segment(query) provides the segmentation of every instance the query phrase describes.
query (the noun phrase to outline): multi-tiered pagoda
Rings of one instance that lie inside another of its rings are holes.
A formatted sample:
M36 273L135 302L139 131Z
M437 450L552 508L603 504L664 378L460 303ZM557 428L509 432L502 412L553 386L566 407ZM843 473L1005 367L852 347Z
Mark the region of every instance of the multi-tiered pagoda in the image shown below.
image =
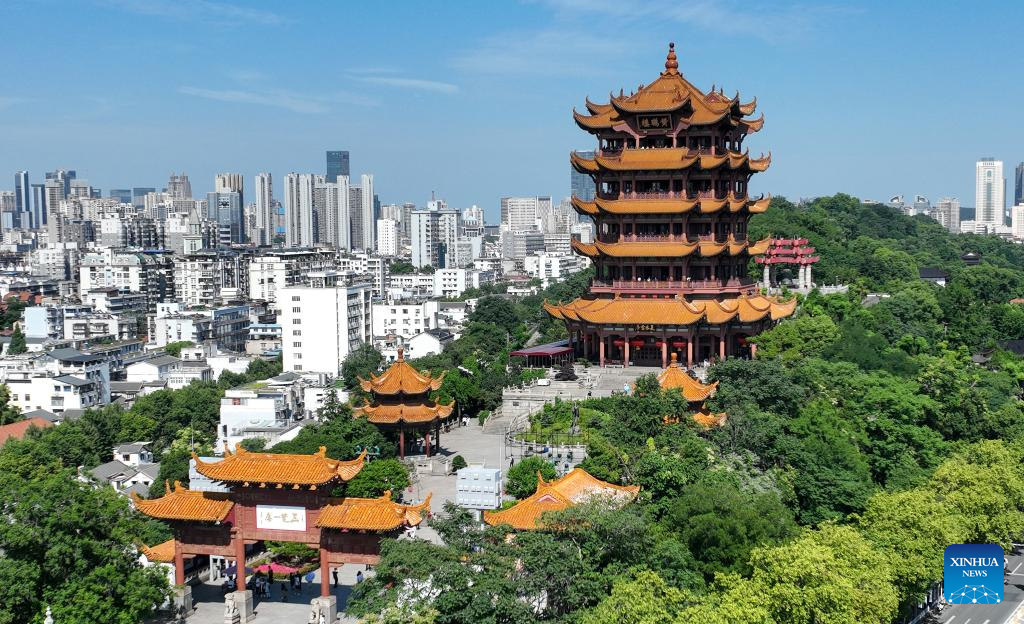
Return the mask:
M588 295L567 304L545 305L548 313L566 322L577 356L600 362L667 366L671 352L687 363L737 356L753 356L755 347L746 340L795 310L795 300L786 302L756 294L756 283L748 274L751 257L766 253L770 240L749 241L746 228L751 215L767 211L770 197L751 198L747 187L753 174L769 168L771 156L752 157L743 148L743 139L763 127L763 116L751 120L757 102L741 103L738 96L726 97L721 89L703 93L680 74L674 48L670 43L664 72L652 83L628 95L611 96L609 104L586 103L589 114L574 113L576 124L599 139L593 159L572 153L572 167L594 178L597 192L593 202L572 197L576 211L593 218L597 229L594 243L573 242L575 252L591 257L597 271Z
M434 402L430 398L430 392L438 390L443 382L444 374L434 377L428 373L418 371L405 360L403 349L398 349L398 359L380 376L371 375L369 380L359 379L362 389L371 395L371 402L353 409L354 416L363 417L383 430L398 433L400 457L404 459L407 448L406 432L424 436L424 455L431 456L431 433L434 435L434 449L439 445L440 425L453 413L454 401L444 404Z

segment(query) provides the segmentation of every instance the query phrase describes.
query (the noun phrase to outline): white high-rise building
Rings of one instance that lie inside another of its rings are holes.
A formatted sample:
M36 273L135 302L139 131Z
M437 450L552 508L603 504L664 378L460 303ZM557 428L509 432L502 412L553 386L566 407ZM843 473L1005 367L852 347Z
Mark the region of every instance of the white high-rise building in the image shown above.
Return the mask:
M1003 162L990 158L983 158L976 162L976 215L975 220L979 226L985 226L989 232L994 232L998 226L1004 226L1005 194L1005 179L1003 175Z
M257 236L254 241L260 245L267 246L272 245L275 233L273 209L273 193L272 174L262 171L255 176L255 219Z
M343 276L335 272L309 273L309 284L282 288L278 292L279 323L282 327L283 370L302 373L313 372L337 375L346 356L361 343L372 341L371 304L371 283L345 284Z
M1019 204L1011 207L1011 232L1014 239L1020 240L1024 240L1024 204Z
M937 221L948 231L952 233L960 233L960 203L958 199L946 197L939 200L936 204L934 215Z
M363 174L361 177L361 204L363 229L361 244L360 248L368 252L374 251L375 235L374 229L375 223L374 206L375 202L374 193L374 179L372 174Z
M215 188L214 192L220 193L225 192L234 192L243 193L243 178L241 173L222 173L215 176Z
M311 247L314 243L313 228L314 214L313 216L314 174L304 174L290 173L286 176L285 201L286 223L286 244L290 247Z
M551 213L552 201L550 197L502 197L501 202L501 224L506 229L516 232L541 229L542 219Z
M379 255L387 257L394 257L398 255L398 241L399 225L397 221L390 219L380 219L376 220L377 238L376 249Z
M327 182L325 178L317 177L315 192L315 203L317 208L319 242L329 244L338 249L351 250L350 188L348 176L338 175L336 183Z

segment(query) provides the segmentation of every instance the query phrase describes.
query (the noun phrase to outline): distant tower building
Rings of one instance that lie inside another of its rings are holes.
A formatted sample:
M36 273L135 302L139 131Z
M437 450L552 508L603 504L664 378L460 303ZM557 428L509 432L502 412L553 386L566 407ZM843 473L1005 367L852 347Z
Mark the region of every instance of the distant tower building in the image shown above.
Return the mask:
M1024 204L1017 204L1011 208L1011 230L1013 238L1017 240L1024 240Z
M311 247L314 241L313 232L314 219L313 208L313 200L314 178L313 174L304 174L290 173L286 176L285 193L285 224L286 244L290 247Z
M172 173L170 176L166 193L170 195L172 199L192 199L192 190L188 176L184 172L179 175Z
M593 201L596 195L596 188L594 180L590 175L581 173L573 167L570 167L571 179L571 189L572 195L583 201ZM580 157L587 158L594 158L594 151L580 151L576 152Z
M194 206L189 210L188 229L188 233L183 237L184 245L183 251L184 255L190 255L199 251L204 248L203 233L203 223L196 206Z
M374 249L375 241L375 227L376 197L374 191L374 179L372 174L363 174L361 177L361 207L363 228L360 249L371 253Z
M1020 162L1015 169L1015 182L1014 205L1018 205L1024 203L1024 162Z
M391 219L379 219L376 224L377 234L377 243L376 248L379 255L387 257L394 257L398 255L398 222Z
M924 195L915 195L913 206L913 215L928 215L930 211L931 207L929 200Z
M960 201L956 198L951 198L947 197L939 200L936 205L935 216L936 220L948 231L952 233L960 233Z
M272 174L265 172L255 175L255 217L257 237L255 241L258 245L265 246L272 245L273 241L275 226L273 211L273 195Z
M32 193L32 205L31 222L28 224L23 224L22 227L30 227L37 230L47 223L46 191L45 184L36 183L31 185Z
M1003 175L1003 162L990 157L980 159L976 164L976 215L975 220L979 226L985 226L990 233L995 231L996 227L1004 224L1005 200L1005 179Z
M243 207L241 201L241 193L233 191L208 192L207 203L209 219L217 223L219 236L217 241L220 246L227 246L233 244L245 243Z
M150 193L155 193L156 189L153 187L133 187L132 192L132 202L136 208L141 209L145 208L145 198Z
M120 203L131 204L133 203L132 194L132 189L112 189L108 192L111 199L117 199Z
M243 178L241 173L222 173L215 176L215 187L214 192L220 193L225 192L238 192L242 205L244 204Z
M326 181L332 183L336 183L339 176L350 177L350 164L348 151L326 151Z
M350 250L351 246L350 231L350 193L349 178L345 176L338 176L336 183L327 182L325 176L315 176L314 201L318 228L315 234L317 242L329 244L338 249Z
M29 175L27 171L18 171L15 175L15 206L12 218L12 227L30 228L35 226L32 221L33 217L31 199L31 187L29 181Z
M501 223L506 229L517 232L539 230L541 225L540 221L543 215L550 213L552 205L551 197L502 197L501 202Z

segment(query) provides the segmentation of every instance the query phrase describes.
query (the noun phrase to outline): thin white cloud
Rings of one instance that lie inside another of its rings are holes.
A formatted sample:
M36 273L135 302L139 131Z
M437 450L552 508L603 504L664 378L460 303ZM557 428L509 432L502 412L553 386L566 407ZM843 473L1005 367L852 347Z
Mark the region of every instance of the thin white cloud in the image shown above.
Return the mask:
M475 72L503 74L575 75L595 73L600 67L594 60L626 51L627 42L620 38L605 38L582 32L549 29L535 32L518 31L501 33L484 39L475 49L463 51L452 60L452 65L457 69Z
M269 11L212 0L99 0L100 4L144 15L183 20L215 20L223 23L246 22L271 26L283 24L290 20L279 14Z
M233 103L252 104L286 109L297 113L318 114L327 112L329 108L324 102L319 99L277 91L264 93L249 91L229 89L211 89L188 86L183 86L178 89L182 94L218 101Z
M368 83L401 88L429 91L441 93L456 93L459 89L458 85L439 81L388 76L361 76L354 79Z
M575 17L599 15L616 20L620 23L637 23L648 24L658 21L671 21L725 34L749 36L771 42L790 39L805 35L812 30L816 21L824 15L851 11L847 8L822 4L793 4L770 7L754 4L716 0L695 0L688 2L673 0L534 0L538 3L549 7L562 19L570 20Z

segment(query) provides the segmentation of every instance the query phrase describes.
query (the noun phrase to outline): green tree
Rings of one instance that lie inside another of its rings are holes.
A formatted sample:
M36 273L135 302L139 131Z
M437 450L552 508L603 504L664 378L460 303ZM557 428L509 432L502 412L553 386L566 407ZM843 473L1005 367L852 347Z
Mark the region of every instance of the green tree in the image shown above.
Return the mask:
M802 315L791 321L780 324L751 340L758 345L758 356L768 358L780 357L784 360L799 360L811 357L818 357L839 339L839 329L830 317L824 314L817 315Z
M23 417L19 409L10 403L11 397L10 387L5 384L0 384L0 425L6 425L21 420Z
M342 363L341 374L345 387L351 390L357 390L359 386L358 378L369 379L370 375L378 372L385 361L382 354L374 348L372 344L362 343L348 354Z
M661 624L672 621L679 610L691 599L687 593L669 585L656 573L649 571L640 571L635 578L618 580L614 583L611 593L592 609L584 613L580 619L581 624Z
M180 357L181 350L184 348L189 348L195 346L195 343L191 341L179 341L168 343L163 350L169 355L176 357Z
M392 499L397 499L405 488L410 486L409 472L406 466L396 459L384 459L370 462L346 485L346 496L365 498L371 498L383 495L385 491L392 491Z
M15 325L8 348L7 347L6 355L14 355L26 353L28 350L25 336L20 325Z
M522 499L531 495L536 491L538 483L538 473L546 480L552 480L558 475L552 464L536 456L531 456L522 460L507 470L505 481L505 489L507 494L517 499Z
M469 318L471 322L480 323L488 323L496 325L509 333L515 333L521 321L517 314L515 307L510 301L502 297L488 296L479 300Z

